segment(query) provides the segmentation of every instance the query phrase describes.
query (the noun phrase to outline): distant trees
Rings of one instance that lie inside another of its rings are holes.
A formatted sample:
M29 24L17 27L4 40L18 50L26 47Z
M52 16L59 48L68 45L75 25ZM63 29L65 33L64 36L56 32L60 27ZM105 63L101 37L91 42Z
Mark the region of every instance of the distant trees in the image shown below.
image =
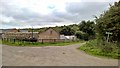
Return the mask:
M76 36L80 39L87 40L94 38L95 38L95 23L92 21L81 21L79 25L79 30L80 31L76 32ZM79 37L80 36L82 37Z
M75 36L79 39L83 40L88 41L88 37L89 35L88 34L81 31L76 31Z
M69 27L76 32L77 31L79 31L79 26L76 24L72 24L74 25L70 25Z
M61 29L60 34L69 35L74 35L75 31L68 26L65 26Z
M82 21L79 25L79 29L84 32L90 35L95 35L94 26L95 28L95 23L92 21L88 21L90 20L86 21Z

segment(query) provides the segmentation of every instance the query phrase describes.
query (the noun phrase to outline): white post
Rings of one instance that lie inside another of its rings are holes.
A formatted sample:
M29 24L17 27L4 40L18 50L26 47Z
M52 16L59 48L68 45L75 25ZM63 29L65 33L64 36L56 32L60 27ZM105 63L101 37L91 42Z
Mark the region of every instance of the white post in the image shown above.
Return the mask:
M108 34L107 38L107 42L109 42L109 38L111 34L112 36L112 33L108 32L105 33Z

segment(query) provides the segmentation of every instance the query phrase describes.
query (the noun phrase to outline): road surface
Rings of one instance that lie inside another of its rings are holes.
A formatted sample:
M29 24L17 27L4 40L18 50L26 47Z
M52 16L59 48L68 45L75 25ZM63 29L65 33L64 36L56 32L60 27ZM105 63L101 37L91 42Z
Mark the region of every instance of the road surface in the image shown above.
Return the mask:
M85 44L83 43L81 44L77 44L65 46L52 46L36 47L22 47L12 46L2 45L2 54L3 52L2 56L2 60L3 66L118 66L118 60L116 59L102 58L89 55L84 52L77 49L78 48L83 44Z

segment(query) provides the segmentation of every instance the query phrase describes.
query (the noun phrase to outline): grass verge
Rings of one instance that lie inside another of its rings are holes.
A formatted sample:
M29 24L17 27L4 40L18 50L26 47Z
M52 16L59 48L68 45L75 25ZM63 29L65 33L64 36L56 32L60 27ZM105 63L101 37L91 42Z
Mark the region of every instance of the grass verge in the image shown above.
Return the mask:
M91 55L102 57L112 58L116 59L120 59L120 52L118 50L119 48L114 47L114 44L111 52L106 52L102 50L102 49L98 47L97 42L97 40L92 40L88 42L80 47L79 49L82 50Z
M23 42L19 41L13 42L14 41L9 42L4 40L3 39L2 44L4 44L12 46L62 46L74 44L77 44L83 41L79 41L69 42L59 42L51 43L47 43L33 42L34 43L30 42Z
M0 38L0 44L2 44L2 40Z

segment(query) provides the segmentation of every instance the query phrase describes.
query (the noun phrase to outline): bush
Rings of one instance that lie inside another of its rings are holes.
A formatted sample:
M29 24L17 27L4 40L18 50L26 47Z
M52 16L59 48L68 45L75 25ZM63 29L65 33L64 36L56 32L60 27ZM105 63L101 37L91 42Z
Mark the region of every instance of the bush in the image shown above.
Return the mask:
M77 38L87 41L88 41L89 34L88 36L88 34L81 31L78 31L74 34L78 37Z
M93 55L104 56L113 58L118 59L120 59L120 51L118 51L119 49L116 44L112 43L105 43L104 45L100 44L98 44L97 40L92 40L88 42L84 45L79 48L84 51L85 51L85 52Z

